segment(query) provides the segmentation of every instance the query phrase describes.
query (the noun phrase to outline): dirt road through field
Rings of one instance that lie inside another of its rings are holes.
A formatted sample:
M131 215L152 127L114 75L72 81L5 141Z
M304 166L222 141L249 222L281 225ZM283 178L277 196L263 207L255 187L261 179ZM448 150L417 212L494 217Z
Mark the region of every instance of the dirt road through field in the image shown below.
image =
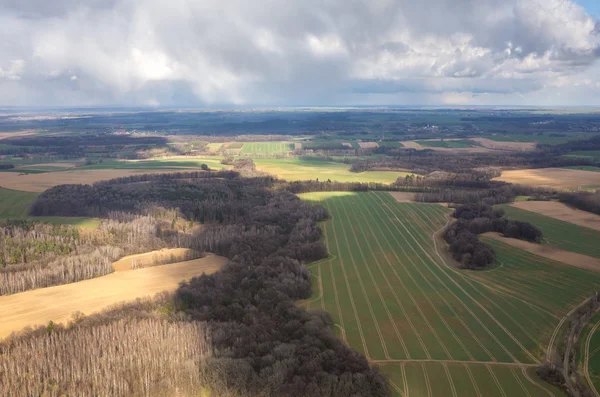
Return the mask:
M75 283L39 289L11 295L0 297L0 339L8 336L11 332L20 330L26 326L43 325L51 321L59 323L68 321L73 313L78 311L88 314L100 311L119 302L133 300L139 297L147 297L163 291L172 291L176 289L180 282L205 273L210 274L214 273L228 260L223 257L210 255L200 259L141 269L133 271L116 272L105 276Z

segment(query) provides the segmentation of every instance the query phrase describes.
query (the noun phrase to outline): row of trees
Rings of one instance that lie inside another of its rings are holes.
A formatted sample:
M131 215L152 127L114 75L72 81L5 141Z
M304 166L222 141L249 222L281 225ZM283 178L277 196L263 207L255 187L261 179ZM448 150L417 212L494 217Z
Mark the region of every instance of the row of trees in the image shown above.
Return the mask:
M560 200L567 204L575 207L582 210L594 213L600 215L600 188L594 192L576 192L562 193L560 196Z

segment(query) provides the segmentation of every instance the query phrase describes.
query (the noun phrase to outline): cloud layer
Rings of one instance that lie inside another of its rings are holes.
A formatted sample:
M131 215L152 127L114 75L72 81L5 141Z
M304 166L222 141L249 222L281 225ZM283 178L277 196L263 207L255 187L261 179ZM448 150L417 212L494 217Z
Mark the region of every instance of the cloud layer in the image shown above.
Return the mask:
M600 105L600 23L570 0L362 0L309 0L284 2L272 0L78 0L0 0L0 105L201 105L396 104L581 104Z

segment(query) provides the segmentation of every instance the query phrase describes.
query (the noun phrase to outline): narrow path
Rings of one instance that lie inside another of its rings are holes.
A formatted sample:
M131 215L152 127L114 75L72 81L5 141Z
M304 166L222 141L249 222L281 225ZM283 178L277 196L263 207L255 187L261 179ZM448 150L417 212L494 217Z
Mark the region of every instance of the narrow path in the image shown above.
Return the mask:
M519 377L517 373L516 374L514 368L510 368L512 374L516 380L517 382L525 393L527 397L532 397L531 395Z
M589 385L589 387L596 397L600 397L600 395L597 390L591 379L589 372L589 362L590 358L589 351L590 345L594 334L600 325L600 321L598 321L593 327L590 331L586 339L584 351L584 375Z
M488 371L493 379L500 392L503 397L507 397L507 396L501 385L501 384L495 374L491 368L491 367L486 365L486 367L488 370Z
M527 353L531 356L534 362L538 362L516 339L503 325L476 300L460 285L443 270L442 273L483 311L510 337ZM466 303L461 300L453 291L448 288L448 290L463 306L471 315L488 333L514 362L520 362L500 341L481 320L480 318L475 315ZM416 239L404 224L397 216L393 210L384 202L380 198L376 196L386 208L390 211L392 215L411 237L415 243L431 261L436 266L440 269L443 269L433 259ZM429 269L432 274L443 284L445 284L436 273ZM408 244L416 255L419 255L412 245Z
M383 349L385 357L389 359L390 358L388 350L376 317L368 294L359 271L358 266L351 249L348 252L356 275L364 298L367 304L368 309L375 328L380 340L381 345ZM347 247L351 247L348 239L348 235L346 232L346 228L342 228L342 233L343 233L345 242ZM353 229L351 228L351 229L353 233Z
M546 392L549 396L554 397L556 397L551 391L546 388L541 384L536 382L531 378L527 372L527 368L522 368L522 372L524 376L530 383Z
M432 363L462 364L476 364L490 366L504 366L508 367L529 368L527 367L537 368L540 364L528 364L517 362L509 362L487 361L479 361L457 360L431 359L399 359L379 360L375 360L371 359L369 362L377 364L409 363L415 362L418 363L422 362L425 363L429 362Z
M368 349L365 338L363 332L361 322L358 315L347 274L343 265L343 262L340 256L340 265L345 281L346 286L356 322L365 355L368 361L370 357ZM345 325L344 327L341 307L337 298L337 291L336 294L336 302L338 306L338 310L340 315L340 322L343 329L345 330ZM335 226L333 226L334 239L338 253L341 252ZM331 215L331 211L327 202L326 204L327 208ZM333 283L335 286L335 278ZM333 271L332 274L333 277Z
M426 386L428 395L428 397L433 397L432 389L431 384L428 373L423 362L420 363L423 372Z
M477 395L477 397L483 397L480 391L472 372L469 365L465 364L463 364L466 370L471 381L473 387Z
M460 338L456 334L431 300L429 296L421 287L417 281L413 277L407 270L407 273L418 289L425 298L438 317L444 325L449 333L472 361L474 358L470 351L466 347ZM432 284L404 249L402 244L399 244L403 252L418 273L438 296L442 302L445 302L447 307L452 311L456 319L463 320L457 314L452 307L436 288ZM448 357L453 358L449 351L436 334L436 337L439 341ZM373 216L368 208L369 206L365 204L365 208L369 214L369 215L373 220ZM398 239L394 237L395 241L399 243ZM379 244L378 238L374 240ZM385 225L389 232L392 231ZM381 249L383 253L383 248L379 245ZM468 330L465 323L464 327ZM405 242L408 243L408 242L405 238Z
M453 397L458 397L458 396L453 380L448 368L447 363L443 362L441 363L443 367L450 385L451 391Z

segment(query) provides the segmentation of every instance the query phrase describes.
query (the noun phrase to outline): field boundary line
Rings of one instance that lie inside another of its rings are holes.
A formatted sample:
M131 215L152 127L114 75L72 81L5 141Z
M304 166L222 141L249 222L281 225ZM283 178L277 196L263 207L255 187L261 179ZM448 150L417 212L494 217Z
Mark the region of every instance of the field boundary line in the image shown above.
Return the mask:
M442 362L441 364L443 367L449 382L451 388L452 396L454 397L458 397L458 396L453 380L446 363Z
M488 333L513 361L520 362L498 339L481 320L481 319L474 314L466 303L461 300L449 287L448 290L463 306L473 317ZM386 203L382 202L396 219L411 236L413 240L425 253L434 265L441 269L441 268L428 254L412 235L390 207ZM462 292L485 311L483 307L451 277L444 271L442 271L446 277L452 281ZM435 272L426 266L429 270L438 280L442 285L446 285ZM500 327L502 330L502 327L494 317L488 314ZM411 248L418 256L418 254L411 244ZM399 233L401 231L395 226ZM506 329L503 330L507 333Z
M545 391L547 393L552 397L557 397L551 391L547 389L541 384L534 381L529 375L526 368L522 368L522 372L524 376L529 382Z
M365 267L367 270L383 306L389 319L407 357L409 357L408 351L393 318L385 300L369 266L364 255L364 253L353 227L350 227L353 237L356 242ZM383 345L386 356L386 358L390 358L386 345L381 334ZM346 207L343 203L342 206L343 210L346 217L349 218ZM382 274L391 290L394 291L385 275L382 271ZM381 271L381 267L376 257L374 259L377 265L380 270ZM377 327L379 330L379 326L377 323ZM363 237L366 237L363 232ZM367 225L370 226L367 221Z
M527 397L531 397L531 395L524 385L523 383L517 374L515 373L514 368L510 368L511 373L527 396Z
M375 327L378 335L386 358L390 358L388 350L380 328L375 315L373 309L372 305L366 290L362 281L354 255L350 249L348 251L351 261L355 271L364 297L368 307ZM348 236L346 228L342 228L343 235L345 240L348 247L351 247L349 243ZM343 204L340 204L342 208L347 217L347 212ZM360 247L358 240L354 234L355 238ZM365 266L369 272L369 270L365 263ZM354 233L353 229L351 228L353 233ZM374 282L375 286L377 284ZM378 287L376 287L378 291Z
M404 362L400 364L400 367L401 373L403 380L405 393L406 397L408 397L409 396L408 383L405 366L406 362L405 364Z
M478 397L483 397L480 391L469 365L465 364L462 365L465 367L465 368L471 381L473 387Z
M475 358L474 357L461 340L454 332L445 319L438 310L429 297L417 282L407 269L407 273L418 289L425 298L436 314L448 331L471 360ZM423 274L415 262L410 257L400 243L400 247L408 260L420 275L435 292L441 300L446 303L447 307L450 309L457 319L462 320L447 301ZM434 334L447 355L453 360L453 357L441 341L434 330ZM366 209L370 217L374 217L366 205ZM400 242L394 235L393 239L398 243ZM393 234L387 225L385 226L391 234ZM377 241L383 253L384 251L379 242ZM377 214L377 218L381 219L381 215ZM408 239L404 238L404 242L408 243ZM396 256L399 263L401 263L400 259ZM466 327L466 324L462 324Z
M444 268L437 263L423 248L421 245L403 223L399 221L404 228L407 232L412 238L419 247L424 251L427 256L437 267L441 269L445 276L453 283L468 297L488 315L510 338L535 362L539 363L539 360L533 356L531 352L522 345L520 341L519 342L513 334L504 327L498 319L494 316L480 303L476 299L451 277L449 275ZM518 361L511 353L507 351L507 352L514 360L518 362ZM445 228L447 226L443 226L436 234ZM392 214L399 220L393 211L392 210ZM436 245L435 238L434 240L434 245ZM388 207L387 204L383 203ZM453 292L450 293L454 294Z
M600 395L597 390L593 383L589 374L589 361L590 357L589 352L589 348L594 334L600 325L600 321L598 321L593 327L588 334L585 344L584 353L584 375L589 384L589 387L592 391L596 397L600 397Z
M493 300L487 299L494 306L515 323L520 330L535 344L541 349L543 350L543 347L538 339L532 337L530 333L522 326L516 321L512 317L512 316L503 309L497 304ZM423 223L423 220L411 212L410 215L417 223ZM514 308L519 314L526 315L519 310L509 301L505 300L505 304L506 303ZM431 224L432 223L429 217L425 213L425 211L420 211L420 208L415 208L414 211L425 215ZM486 298L482 292L477 290L476 292L484 298ZM435 244L435 235L431 236L431 237ZM412 209L412 205L409 207ZM446 225L443 226L446 227Z
M359 320L354 300L348 279L341 257L340 258L340 265L345 281L348 290L348 294L353 310L355 319L357 323L357 327L359 331L360 338L362 342L366 358L369 359L370 357L362 329L361 323ZM345 326L344 326L341 308L337 299L337 292L336 293L336 302L338 306L338 310L340 318L340 322L345 334ZM335 229L335 225L332 225L333 234L338 253L340 253L339 242L337 238L337 234ZM333 221L334 217L331 215L331 211L328 203L325 203ZM331 266L330 268L331 273L333 277L334 275L333 271ZM335 286L335 277L332 282Z
M433 397L432 395L433 393L432 392L431 383L430 382L428 373L423 362L420 362L420 365L423 372L428 395L428 397Z
M490 366L485 365L487 366L486 367L503 397L507 397L507 396L494 372L493 371Z
M394 383L391 379L388 379L389 382L392 386L401 396L405 396L405 395L401 388Z
M548 346L546 353L546 360L550 362L552 361L550 358L553 354L554 347L553 346L557 336L565 321L576 311L581 307L587 303L592 297L589 297L576 306L563 317L555 328L550 340Z
M435 253L445 267L452 272L462 278L470 284L475 283L479 284L488 289L497 293L511 297L520 301L534 309L547 314L557 319L560 319L557 315L551 312L547 309L536 305L526 300L525 297L518 297L511 295L507 292L498 289L491 285L490 284L489 280L476 277L471 275L467 276L447 263L445 259L440 255L436 237L442 230L446 228L451 221L450 214L447 213L443 215L447 220L444 226L437 230L431 237L433 241ZM418 207L416 210L422 212ZM515 292L511 289L508 290Z
M459 360L417 359L394 359L384 360L370 359L369 362L376 364L408 363L418 363L422 362L427 363L436 363L459 364L486 365L484 366L500 366L511 367L526 368L533 367L537 368L540 364L531 364L512 362L486 361L477 361Z

